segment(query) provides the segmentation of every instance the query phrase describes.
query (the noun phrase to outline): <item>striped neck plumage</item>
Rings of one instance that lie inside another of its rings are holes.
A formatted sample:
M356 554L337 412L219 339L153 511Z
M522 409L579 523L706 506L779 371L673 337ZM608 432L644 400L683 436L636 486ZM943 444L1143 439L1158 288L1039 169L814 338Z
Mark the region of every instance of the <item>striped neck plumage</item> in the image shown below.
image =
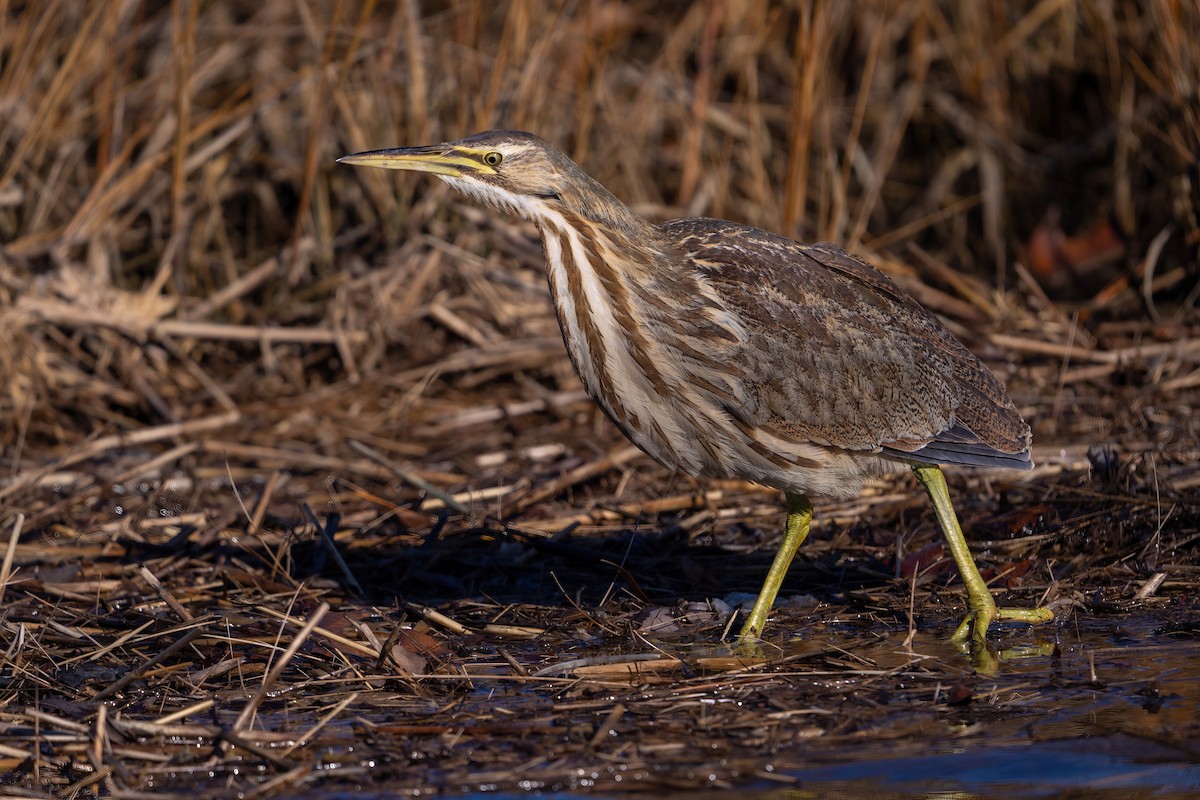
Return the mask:
M670 399L673 393L689 391L672 355L664 352L653 332L654 326L687 326L687 322L666 318L660 295L667 293L683 302L704 305L706 294L702 279L658 228L642 218L582 171L559 163L558 180L527 182L522 193L493 182L453 177L442 177L457 189L491 207L519 215L537 224L542 240L549 284L558 320L570 358L585 387L613 421L640 447L694 475L700 471L706 456L695 447Z

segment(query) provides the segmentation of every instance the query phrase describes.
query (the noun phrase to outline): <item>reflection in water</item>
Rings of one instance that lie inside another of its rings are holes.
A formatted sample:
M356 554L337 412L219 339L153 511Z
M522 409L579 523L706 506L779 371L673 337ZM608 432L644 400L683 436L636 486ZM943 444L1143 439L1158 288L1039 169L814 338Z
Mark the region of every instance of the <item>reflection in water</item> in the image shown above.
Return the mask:
M1195 742L1200 729L1200 642L1174 640L1164 633L1163 616L1122 619L1120 623L1084 622L1064 628L1056 649L1028 642L1020 651L1002 653L993 671L977 682L963 721L982 725L981 735L962 740L896 741L883 729L879 738L853 749L819 753L822 766L796 765L786 770L805 788L827 798L877 798L941 796L948 791L974 797L1080 797L1080 789L1097 798L1179 798L1200 796L1200 747ZM947 642L917 634L910 652L895 649L891 640L854 654L896 669L927 656L952 662L956 655ZM809 640L803 646L811 649L818 643ZM769 791L762 798L783 796ZM1015 706L1028 713L1012 713Z
M1179 752L1137 739L1114 737L1077 742L1050 742L1003 748L978 749L933 756L898 759L880 759L793 772L803 788L822 788L821 797L859 797L928 796L950 792L979 797L1052 797L1065 793L1077 798L1079 790L1088 789L1090 797L1128 798L1145 796L1151 790L1155 797L1195 797L1200 791L1200 763L1178 763Z

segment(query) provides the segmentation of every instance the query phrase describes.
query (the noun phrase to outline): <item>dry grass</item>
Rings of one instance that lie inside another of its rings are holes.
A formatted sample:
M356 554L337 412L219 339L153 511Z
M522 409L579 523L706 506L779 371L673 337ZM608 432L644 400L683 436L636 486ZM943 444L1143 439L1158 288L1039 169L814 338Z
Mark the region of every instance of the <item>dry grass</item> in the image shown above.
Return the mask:
M1039 471L1026 483L976 475L964 513L986 539L1016 541L992 556L998 571L1033 570L1022 592L1104 592L1140 602L1196 586L1200 232L1200 11L1193 2L951 2L737 3L456 3L0 0L0 539L7 548L0 576L0 762L28 792L121 791L190 785L165 776L201 766L246 790L287 793L314 783L320 747L420 754L423 766L389 766L395 788L500 784L532 770L548 785L571 785L577 766L614 763L607 731L646 732L657 714L673 732L699 723L666 712L678 692L743 692L750 709L781 697L792 673L688 662L725 677L673 677L641 707L592 699L572 668L537 677L585 637L587 655L635 649L645 606L753 588L763 563L709 553L705 541L755 551L778 522L775 497L738 484L696 484L666 474L629 448L583 395L563 353L531 230L463 203L429 180L335 166L337 155L375 147L432 142L498 126L530 129L561 145L592 174L652 219L704 214L737 219L807 239L835 239L875 259L998 369L1034 428ZM821 509L825 542L809 554L830 570L839 557L886 565L898 530L927 538L930 518L903 484L881 484L860 501ZM797 728L776 717L716 715L703 724L730 730L728 782L756 776L755 747L798 747L809 733L849 743L859 709ZM906 699L958 680L954 664L880 667ZM545 684L561 718L514 700L508 722L486 708L490 692ZM501 752L491 773L447 752L460 738L535 742ZM703 757L684 746L656 786L689 786L686 765ZM849 669L833 649L805 653L815 671ZM235 760L262 765L262 774L232 776ZM438 632L401 633L422 617ZM901 614L908 584L885 604ZM720 637L701 613L699 639ZM540 635L541 649L507 644Z

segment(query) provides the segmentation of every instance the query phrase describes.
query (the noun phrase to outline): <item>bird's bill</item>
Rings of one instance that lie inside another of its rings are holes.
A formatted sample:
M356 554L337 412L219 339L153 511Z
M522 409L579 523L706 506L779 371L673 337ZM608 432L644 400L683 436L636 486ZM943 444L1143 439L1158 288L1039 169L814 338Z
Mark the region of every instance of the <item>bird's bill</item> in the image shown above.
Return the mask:
M427 146L373 150L344 156L337 159L338 163L390 169L414 171L457 177L467 174L494 173L493 169L481 161L484 150L477 151L450 145Z

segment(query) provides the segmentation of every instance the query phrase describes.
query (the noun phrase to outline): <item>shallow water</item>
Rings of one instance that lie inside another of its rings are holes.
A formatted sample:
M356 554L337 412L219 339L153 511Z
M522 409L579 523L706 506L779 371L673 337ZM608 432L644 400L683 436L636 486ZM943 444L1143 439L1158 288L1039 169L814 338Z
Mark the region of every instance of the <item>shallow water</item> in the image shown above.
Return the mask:
M923 757L865 759L846 764L791 772L805 789L820 790L824 797L883 797L967 792L979 797L1055 797L1087 790L1088 796L1116 798L1139 797L1152 790L1158 797L1194 797L1200 794L1200 763L1178 763L1179 752L1124 737L1106 737L1083 741L1045 742L1005 747L980 748Z
M982 675L940 632L917 634L906 648L906 631L869 635L853 621L823 622L783 647L771 709L756 706L737 681L680 680L678 701L707 703L716 715L723 707L747 704L746 716L795 713L792 731L812 729L780 746L739 747L736 743L737 717L694 733L713 742L712 765L695 760L695 750L671 749L672 737L646 719L636 722L637 692L624 695L608 681L605 699L629 707L612 747L554 752L550 759L563 767L558 777L542 763L534 764L529 785L546 798L649 796L653 797L842 798L1180 798L1200 796L1200 722L1200 651L1190 610L1175 606L1104 618L1078 618L1054 630L999 626L996 639L1008 646ZM438 797L505 799L530 796L531 791L511 792L512 782L493 782L495 771L481 763L478 775L489 777L472 788L470 777L455 790L437 786ZM688 661L714 657L712 649L659 643L662 648ZM492 694L487 699L518 714L529 696ZM591 779L577 782L570 777L581 763L590 771ZM364 781L359 791L389 793L384 785ZM827 654L845 654L845 667L835 663ZM538 655L536 642L523 655ZM565 661L581 655L574 652L559 656ZM542 697L552 708L561 699Z
M1200 724L1200 645L1173 612L1126 617L1116 621L1079 620L1057 634L1056 649L1040 655L1032 645L1001 659L978 686L963 722L978 728L962 739L917 738L899 744L891 741L820 753L820 765L788 765L779 770L822 797L905 797L963 793L978 797L1200 797L1200 749L1193 738ZM913 649L943 659L955 658L944 641L918 636ZM877 661L884 661L888 645L880 645ZM1037 632L1028 630L1029 642L1037 641ZM1007 709L988 718L990 708ZM1024 711L1012 714L1014 704Z

